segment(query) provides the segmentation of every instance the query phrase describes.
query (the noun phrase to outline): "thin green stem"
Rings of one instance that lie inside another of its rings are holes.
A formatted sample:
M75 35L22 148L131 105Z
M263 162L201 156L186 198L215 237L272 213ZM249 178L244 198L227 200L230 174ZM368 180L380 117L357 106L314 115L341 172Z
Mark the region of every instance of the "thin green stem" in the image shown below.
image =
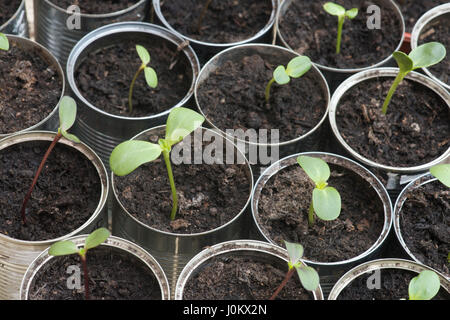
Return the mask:
M336 48L336 53L339 54L340 54L341 46L342 33L343 27L345 20L345 15L343 16L339 16L338 25L338 30Z
M407 73L401 72L399 72L392 85L384 102L382 109L382 113L385 115L386 115L389 104L398 86L404 78L405 77Z
M177 192L176 191L174 179L171 165L170 156L170 151L166 150L163 150L163 154L168 173L169 180L171 188L173 203L172 211L171 212L170 219L173 221L175 218L177 212L178 202Z
M314 211L313 202L311 201L309 208L308 217L308 221L310 226L312 226L314 223Z
M142 64L134 76L131 83L129 91L128 104L129 102L129 112L131 113L133 109L132 103L133 89L136 81L140 73L144 70L146 66Z
M276 79L272 78L267 85L265 89L265 98L267 103L269 102L270 96L270 91L272 84L276 81L274 80Z

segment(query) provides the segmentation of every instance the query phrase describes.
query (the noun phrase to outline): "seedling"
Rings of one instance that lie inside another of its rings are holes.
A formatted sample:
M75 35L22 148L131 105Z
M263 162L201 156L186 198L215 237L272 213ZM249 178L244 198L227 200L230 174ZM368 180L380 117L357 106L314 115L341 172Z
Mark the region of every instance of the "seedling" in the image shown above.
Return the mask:
M283 85L289 83L291 78L298 78L302 76L309 71L312 65L309 57L305 56L299 56L292 59L288 64L286 68L282 65L280 65L274 70L272 78L266 86L265 93L265 99L268 104L270 97L270 90L273 83L275 82L280 85Z
M165 162L171 188L173 204L170 219L174 220L176 215L178 204L178 200L170 159L170 154L172 146L183 140L187 136L196 129L201 126L205 119L203 116L192 110L181 107L177 107L172 110L168 117L166 125L166 133L164 139L159 139L158 144L154 144L146 141L135 140L131 140L123 142L116 147L111 154L110 159L110 167L114 174L121 176L127 175L143 164L156 160L162 152Z
M4 50L5 51L9 50L9 43L8 39L5 34L1 33L0 34L0 50Z
M288 265L289 268L286 274L284 279L280 285L276 290L270 299L270 300L274 300L278 296L279 292L283 289L296 270L302 285L306 290L313 291L317 289L319 285L319 276L317 272L311 267L304 265L301 260L304 250L302 245L285 241L284 240L288 254L289 258Z
M203 21L204 18L210 5L212 1L213 0L206 0L200 15L198 20L197 23L197 33L199 33L201 32L201 28Z
M425 270L421 272L415 277L410 281L408 289L409 296L409 300L431 300L438 292L440 288L440 280L438 275L434 272L430 270Z
M309 209L308 220L310 225L314 225L314 212L321 219L327 221L334 220L339 216L341 209L341 198L339 193L335 188L328 186L327 182L330 176L330 169L327 163L321 159L307 156L298 156L297 161L308 176L315 184Z
M323 5L324 10L331 15L339 17L338 18L338 31L336 45L336 53L339 54L341 50L341 43L343 26L346 18L350 19L354 19L357 15L358 14L358 10L357 8L353 8L349 10L347 10L343 7L339 5L332 2L328 2Z
M426 68L436 64L443 60L446 55L446 49L441 43L435 42L432 42L423 44L411 51L408 55L400 51L393 52L393 56L397 63L399 68L399 72L394 81L383 104L382 111L383 115L387 113L387 109L392 98L398 86L407 75L412 71L421 68Z
M85 299L89 300L90 296L89 285L89 278L86 258L88 250L96 247L105 242L110 235L110 232L105 228L99 228L91 233L86 239L83 247L79 249L75 243L69 240L61 241L54 243L49 249L48 253L52 256L63 256L67 255L78 254L81 260L84 274L84 283Z
M450 188L450 164L439 164L430 168L430 173L436 178L443 184L447 187Z
M79 143L80 141L76 136L67 132L71 128L75 121L77 109L75 100L68 96L64 96L61 100L59 107L59 120L60 124L58 130L58 131L49 147L48 148L35 174L34 178L30 187L23 201L20 213L21 213L22 221L25 226L26 222L26 217L25 212L27 204L31 196L33 190L35 186L47 160L53 149L56 145L59 140L63 137L76 143Z
M133 109L132 100L134 86L137 79L141 72L144 71L145 79L148 86L152 88L156 88L158 81L157 75L155 70L147 65L150 63L150 55L146 48L140 45L136 45L136 50L140 58L142 63L141 65L135 74L130 85L128 102L129 104L129 112L131 113Z

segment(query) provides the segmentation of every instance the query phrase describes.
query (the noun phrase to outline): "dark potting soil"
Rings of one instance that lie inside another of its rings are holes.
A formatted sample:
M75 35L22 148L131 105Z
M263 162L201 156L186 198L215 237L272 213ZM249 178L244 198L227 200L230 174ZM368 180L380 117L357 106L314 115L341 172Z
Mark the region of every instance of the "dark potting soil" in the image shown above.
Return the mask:
M76 5L80 7L81 13L90 14L106 14L115 12L126 9L136 4L140 0L104 0L100 1L84 0L51 0L51 2L61 8L65 9L72 5Z
M342 290L337 299L338 300L397 300L404 299L408 300L408 286L411 279L417 276L417 273L411 271L399 269L381 269L379 271L380 277L379 288L369 289L367 284L376 285L369 277L373 276L373 272L368 273L361 275L355 279L346 287ZM433 300L450 300L450 295L442 287Z
M57 105L62 93L62 80L56 70L43 59L39 50L35 49L29 50L25 50L19 47L14 41L10 40L10 49L7 51L0 51L0 134L4 134L16 132L32 126L38 123L47 117Z
M22 1L23 0L2 0L0 3L0 26L1 26L9 20L14 14L18 9Z
M116 192L120 201L130 214L140 221L151 227L163 231L186 234L204 232L218 227L232 220L245 206L249 197L251 183L246 164L207 164L203 162L199 164L194 164L194 158L207 152L207 146L211 144L206 142L190 143L189 138L194 142L194 133L176 146L183 149L186 145L186 151L190 152L192 165L182 163L177 165L172 162L172 167L178 198L178 212L175 220L171 222L172 196L166 167L162 156L158 159L142 166L129 175L122 177L115 176L114 181ZM158 136L151 136L150 141L157 144ZM223 144L223 156L227 154L225 142ZM172 159L177 153L176 149L172 149ZM183 156L187 154L180 151Z
M161 292L158 281L152 271L138 258L124 251L101 246L90 250L87 255L87 263L89 278L90 300L161 300ZM83 268L78 255L55 257L38 272L30 287L29 300L84 300L84 275ZM81 272L80 279L81 289L68 289L67 283L72 283L70 277L75 276L67 271L70 266L78 266Z
M437 6L448 2L448 0L419 0L421 1L413 0L394 0L399 6L402 12L405 22L406 28L406 32L412 32L414 26L421 16L431 9Z
M287 262L283 268L263 259L249 256L225 255L221 254L208 260L198 272L191 276L185 285L183 292L183 300L268 300L276 290L282 282L288 270ZM295 272L276 298L279 300L312 300L313 296L308 293L302 286Z
M154 41L142 42L127 40L91 53L87 56L77 69L75 75L77 85L82 95L96 107L114 115L136 117L143 117L159 113L167 110L175 105L186 96L191 86L192 78L192 69L184 53L177 53L175 45L158 39ZM133 90L133 112L129 114L128 99L129 90L132 79L142 63L136 51L136 44L144 46L150 52L151 60L149 66L155 69L158 79L158 86L154 89L150 88L146 83L143 71L139 76Z
M450 190L438 181L434 181L420 186L409 192L407 197L402 207L400 215L400 225L402 236L408 248L421 262L449 276L450 274L447 258L450 251Z
M336 113L336 123L341 135L350 147L366 158L381 164L399 167L417 166L432 161L445 152L450 147L450 111L446 102L430 89L416 82L405 79L398 87L390 103L386 116L382 114L381 109L394 78L383 77L367 80L359 83L346 92L340 100Z
M446 18L441 18L438 23L424 29L421 34L418 41L419 45L424 43L433 42L439 42L443 44L447 49L447 54L445 58L439 63L427 69L437 78L448 85L450 85L449 71L450 69L450 54L448 54L450 51L450 22L447 13Z
M170 1L161 1L161 11L165 19L175 30L184 35L197 40L213 43L229 43L242 41L250 38L255 35L267 25L270 19L272 11L272 0L212 0L208 7L201 24L200 31L198 28L199 20L207 1L189 0L172 0Z
M337 189L341 196L342 208L339 217L332 221L324 221L317 218L311 227L308 223L308 213L314 185L299 165L293 165L281 170L275 175L271 177L262 190L259 200L257 222L265 234L280 246L284 247L284 241L288 241L302 244L305 250L304 258L309 260L323 262L333 262L345 260L358 256L371 247L380 236L384 222L384 209L381 200L371 185L356 174L340 166L329 164L331 171L329 185Z
M215 126L224 131L231 129L256 129L267 129L269 142L271 138L270 130L279 130L279 138L280 142L288 141L303 135L316 126L326 111L327 106L326 95L316 74L312 69L300 78L293 79L286 85L272 84L269 105L265 100L265 88L278 64L286 65L292 57L286 57L279 61L265 61L260 55L244 56L240 62L227 61L220 67L209 75L207 79L200 84L197 95L198 100L203 112Z
M27 224L23 227L20 211L23 200L30 186L36 171L51 141L34 141L21 143L8 147L0 152L0 232L10 237L21 240L38 241L58 238L75 230L87 221L94 212L100 199L101 185L98 173L89 160L79 152L60 143L56 145L49 157L28 203L26 212Z
M329 67L340 68L360 68L370 66L382 61L391 55L400 43L402 35L401 22L392 8L384 5L379 1L347 0L334 1L347 9L358 8L358 16L352 20L346 19L343 27L341 49L341 53L336 55L336 44L338 21L337 17L331 15L324 11L323 5L328 1L294 0L285 14L280 17L279 29L283 38L295 52L309 56L316 63ZM370 16L366 13L368 7L375 4L381 8L381 29L369 29L366 22Z

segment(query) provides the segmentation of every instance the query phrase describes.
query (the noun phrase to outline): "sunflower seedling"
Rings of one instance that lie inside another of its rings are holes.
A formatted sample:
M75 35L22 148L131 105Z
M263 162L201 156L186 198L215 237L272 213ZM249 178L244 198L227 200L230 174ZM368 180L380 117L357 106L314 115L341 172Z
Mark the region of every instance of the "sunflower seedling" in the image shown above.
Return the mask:
M285 245L288 253L289 258L288 265L289 269L280 285L273 294L269 300L274 300L285 286L296 270L302 285L305 289L309 291L313 291L317 289L319 285L319 276L317 272L311 267L304 265L301 260L304 250L302 245L285 241Z
M64 96L61 100L59 107L59 120L60 124L58 130L58 131L49 147L48 148L35 174L34 178L30 187L23 201L20 213L21 213L22 221L25 226L26 222L26 217L25 213L27 204L31 196L33 190L43 169L46 162L52 151L60 139L63 137L76 143L79 143L80 141L76 136L67 132L71 128L74 123L76 118L77 108L75 100L72 97Z
M110 167L114 174L118 176L124 176L132 172L140 166L146 163L156 160L162 153L164 158L168 174L172 195L173 204L170 219L174 221L176 214L178 205L178 201L170 158L170 153L173 146L178 143L200 126L205 120L203 116L192 110L181 107L177 107L172 110L167 118L165 137L158 140L158 144L151 143L146 141L135 140L131 140L123 142L116 147L111 154L110 159Z
M150 55L146 48L140 45L136 45L136 50L141 61L141 65L135 74L130 85L128 101L129 107L129 112L131 113L133 109L132 100L134 86L137 79L141 72L144 71L144 74L147 85L152 88L157 88L158 80L156 72L154 69L148 66L150 62Z
M267 83L265 90L265 99L268 104L270 97L270 90L273 83L275 82L280 85L283 85L289 83L291 78L298 78L302 76L309 71L312 65L309 57L305 56L299 56L292 59L288 64L286 68L282 65L280 65L274 70L272 79Z
M4 50L5 51L9 50L9 43L8 39L5 34L1 33L0 34L0 50Z
M321 159L307 156L298 156L297 161L308 176L315 184L309 209L308 218L309 225L314 225L314 213L321 219L327 221L333 220L337 218L341 211L341 198L339 193L335 188L328 186L328 180L330 176L330 169L327 163Z
M421 272L415 277L410 281L408 289L409 296L409 300L431 300L438 292L440 288L440 280L438 275L434 272L430 270L425 270Z
M450 164L439 164L430 168L430 173L436 178L443 184L447 187L450 188Z
M398 86L407 75L412 71L421 68L426 68L436 64L443 60L446 55L446 49L441 43L435 42L431 42L429 43L423 44L411 51L408 55L400 51L393 52L393 56L397 63L399 68L399 72L396 77L386 97L382 107L382 113L386 115L390 101Z
M67 255L78 254L80 257L82 264L84 276L84 283L85 299L89 300L90 296L89 287L89 277L86 258L88 250L96 247L105 242L110 235L109 230L105 228L99 228L88 235L86 239L83 247L79 249L75 243L69 240L61 241L54 243L49 249L48 253L52 256L63 256Z
M350 19L354 19L357 15L358 14L358 10L357 8L353 8L349 10L347 10L343 7L339 5L332 2L328 2L323 5L324 10L331 15L339 17L338 18L338 29L336 45L336 53L339 54L341 50L341 43L343 26L346 19L346 18Z

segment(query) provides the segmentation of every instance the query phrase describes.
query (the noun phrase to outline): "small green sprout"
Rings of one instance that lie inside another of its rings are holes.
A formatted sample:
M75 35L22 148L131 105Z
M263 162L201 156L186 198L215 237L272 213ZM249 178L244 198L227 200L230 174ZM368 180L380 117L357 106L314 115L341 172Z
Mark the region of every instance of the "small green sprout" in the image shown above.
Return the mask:
M130 85L128 102L129 104L129 112L131 113L133 109L132 101L133 91L134 86L137 79L140 73L144 70L145 79L148 86L152 88L156 88L158 81L157 75L155 70L147 65L150 63L150 55L146 48L140 45L136 45L136 50L140 58L142 63L141 65L135 74Z
M109 229L103 228L99 228L91 233L86 239L83 247L79 249L76 244L69 240L61 241L54 243L49 249L48 253L52 256L62 256L76 254L80 256L82 262L84 274L85 292L85 299L89 301L89 279L87 265L86 261L86 257L88 250L96 247L105 242L110 235Z
M162 152L165 161L172 193L173 204L170 219L174 220L176 215L178 204L178 200L170 159L171 147L178 143L196 129L201 126L205 119L202 115L192 110L181 107L177 107L172 110L167 118L165 139L159 139L158 144L154 144L146 141L135 140L131 140L123 142L116 147L111 154L110 159L110 167L114 174L121 176L127 175L143 164L156 160Z
M265 93L265 99L268 104L270 97L270 90L273 83L276 82L280 85L283 85L289 83L291 78L298 78L302 76L309 71L312 65L310 58L306 56L297 56L291 60L288 64L286 68L282 65L280 65L274 70L272 78L266 86Z
M327 180L330 178L330 169L327 163L321 159L307 156L298 156L297 161L304 171L315 184L315 188L313 191L312 200L309 209L308 221L310 225L314 225L314 212L321 219L327 221L334 220L339 216L341 209L341 198L339 193L335 188L328 186Z
M5 34L1 33L0 34L0 50L4 50L5 51L9 50L9 43L8 39Z
M76 119L77 108L75 100L72 97L64 96L61 100L59 107L59 119L60 125L54 139L48 148L40 164L30 187L24 199L22 204L21 211L22 221L25 226L26 222L26 217L25 212L27 204L31 196L33 190L43 169L46 162L53 149L56 145L59 140L63 137L76 143L79 143L80 141L76 136L67 132L71 128L74 123Z
M288 253L289 259L288 266L289 268L286 274L284 279L280 285L269 300L273 300L277 297L279 293L285 286L294 273L294 270L296 270L302 285L305 289L309 291L313 291L317 289L319 285L319 276L317 272L311 267L304 265L301 260L304 250L302 245L285 241L284 241Z
M446 55L446 49L441 43L435 42L432 42L423 44L411 51L408 55L400 51L393 52L393 56L397 63L399 68L399 72L394 81L383 104L382 113L386 115L390 101L398 86L407 75L412 71L421 68L426 68L436 64L443 60Z
M450 164L439 164L430 168L430 173L436 178L443 184L447 187L450 188Z
M341 43L343 26L346 18L350 19L354 19L357 15L358 14L358 10L357 8L353 8L349 10L347 10L343 7L339 5L332 2L328 2L323 5L324 10L331 15L339 17L338 18L338 31L336 45L336 53L339 54L341 49Z
M434 272L430 270L425 270L421 272L415 277L410 281L408 289L409 296L409 300L431 300L438 292L440 288L440 280L438 275Z

